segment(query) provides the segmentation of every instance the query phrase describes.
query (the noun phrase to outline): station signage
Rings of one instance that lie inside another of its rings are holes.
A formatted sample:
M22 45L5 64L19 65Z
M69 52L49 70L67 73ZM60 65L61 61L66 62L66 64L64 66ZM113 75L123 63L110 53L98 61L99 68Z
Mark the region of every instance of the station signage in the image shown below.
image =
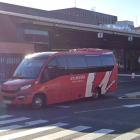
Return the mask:
M98 33L98 38L103 38L103 33Z
M128 36L128 41L133 41L133 36Z

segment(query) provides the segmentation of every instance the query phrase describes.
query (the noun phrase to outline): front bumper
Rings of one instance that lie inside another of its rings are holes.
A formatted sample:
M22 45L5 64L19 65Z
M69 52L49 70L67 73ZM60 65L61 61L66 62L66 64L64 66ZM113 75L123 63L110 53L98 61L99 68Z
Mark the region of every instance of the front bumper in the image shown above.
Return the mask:
M1 101L2 102L6 104L31 104L32 102L33 97L34 95L30 93L21 93L17 94L19 93L15 94L8 94L1 92L0 91Z

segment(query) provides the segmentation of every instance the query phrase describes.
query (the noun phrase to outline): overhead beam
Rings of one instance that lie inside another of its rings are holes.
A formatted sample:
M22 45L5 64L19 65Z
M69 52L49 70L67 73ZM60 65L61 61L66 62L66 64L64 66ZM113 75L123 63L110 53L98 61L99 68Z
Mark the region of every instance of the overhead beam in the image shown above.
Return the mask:
M47 25L59 27L64 28L74 29L81 30L89 31L100 32L111 34L121 35L126 36L130 36L130 35L134 37L140 37L140 33L131 31L128 31L116 29L112 29L104 27L101 27L96 25L86 24L74 22L57 19L54 19L45 17L41 17L37 16L29 15L18 13L4 11L0 11L1 14L9 15L13 16L20 17L24 18L29 19L46 22ZM49 25L47 24L50 23Z

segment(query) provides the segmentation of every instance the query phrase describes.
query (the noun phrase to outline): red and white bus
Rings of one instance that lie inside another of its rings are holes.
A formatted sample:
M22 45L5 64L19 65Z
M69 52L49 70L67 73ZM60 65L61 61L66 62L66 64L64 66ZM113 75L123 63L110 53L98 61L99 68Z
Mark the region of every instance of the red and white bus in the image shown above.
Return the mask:
M30 104L33 109L39 109L46 105L52 104L74 100L80 99L88 97L95 99L99 98L103 94L104 94L116 91L117 87L117 66L115 58L113 52L108 50L96 49L76 49L69 52L47 52L37 53L30 55L26 56L25 58L18 67L12 77L6 82L2 84L1 92L2 102L6 103L8 107L9 106L23 104Z

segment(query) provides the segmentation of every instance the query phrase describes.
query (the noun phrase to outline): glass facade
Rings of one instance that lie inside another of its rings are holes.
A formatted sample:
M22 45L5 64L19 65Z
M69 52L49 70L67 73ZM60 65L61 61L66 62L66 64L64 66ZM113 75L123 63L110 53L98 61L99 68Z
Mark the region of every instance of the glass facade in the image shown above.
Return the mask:
M118 69L119 72L124 71L124 49L118 48L106 48L108 49L112 51L113 51L114 54L116 58Z
M140 51L136 50L132 50L128 49L126 52L126 70L129 71L133 71L131 70L136 71L140 70L140 63L138 63L138 59L140 55Z
M112 48L114 49L110 48L107 48L112 51L113 51L114 54L116 58L118 69L119 72L128 71L140 71L140 63L138 63L138 59L140 56L140 51L137 49L126 49L126 52L125 49L117 48Z
M35 52L39 52L48 51L49 49L49 35L48 31L44 31L31 29L27 29L19 28L18 31L18 42L29 43L33 43L35 46Z
M4 81L11 77L17 67L22 60L23 60L24 56L23 56L20 54L0 54L0 82L3 81Z

